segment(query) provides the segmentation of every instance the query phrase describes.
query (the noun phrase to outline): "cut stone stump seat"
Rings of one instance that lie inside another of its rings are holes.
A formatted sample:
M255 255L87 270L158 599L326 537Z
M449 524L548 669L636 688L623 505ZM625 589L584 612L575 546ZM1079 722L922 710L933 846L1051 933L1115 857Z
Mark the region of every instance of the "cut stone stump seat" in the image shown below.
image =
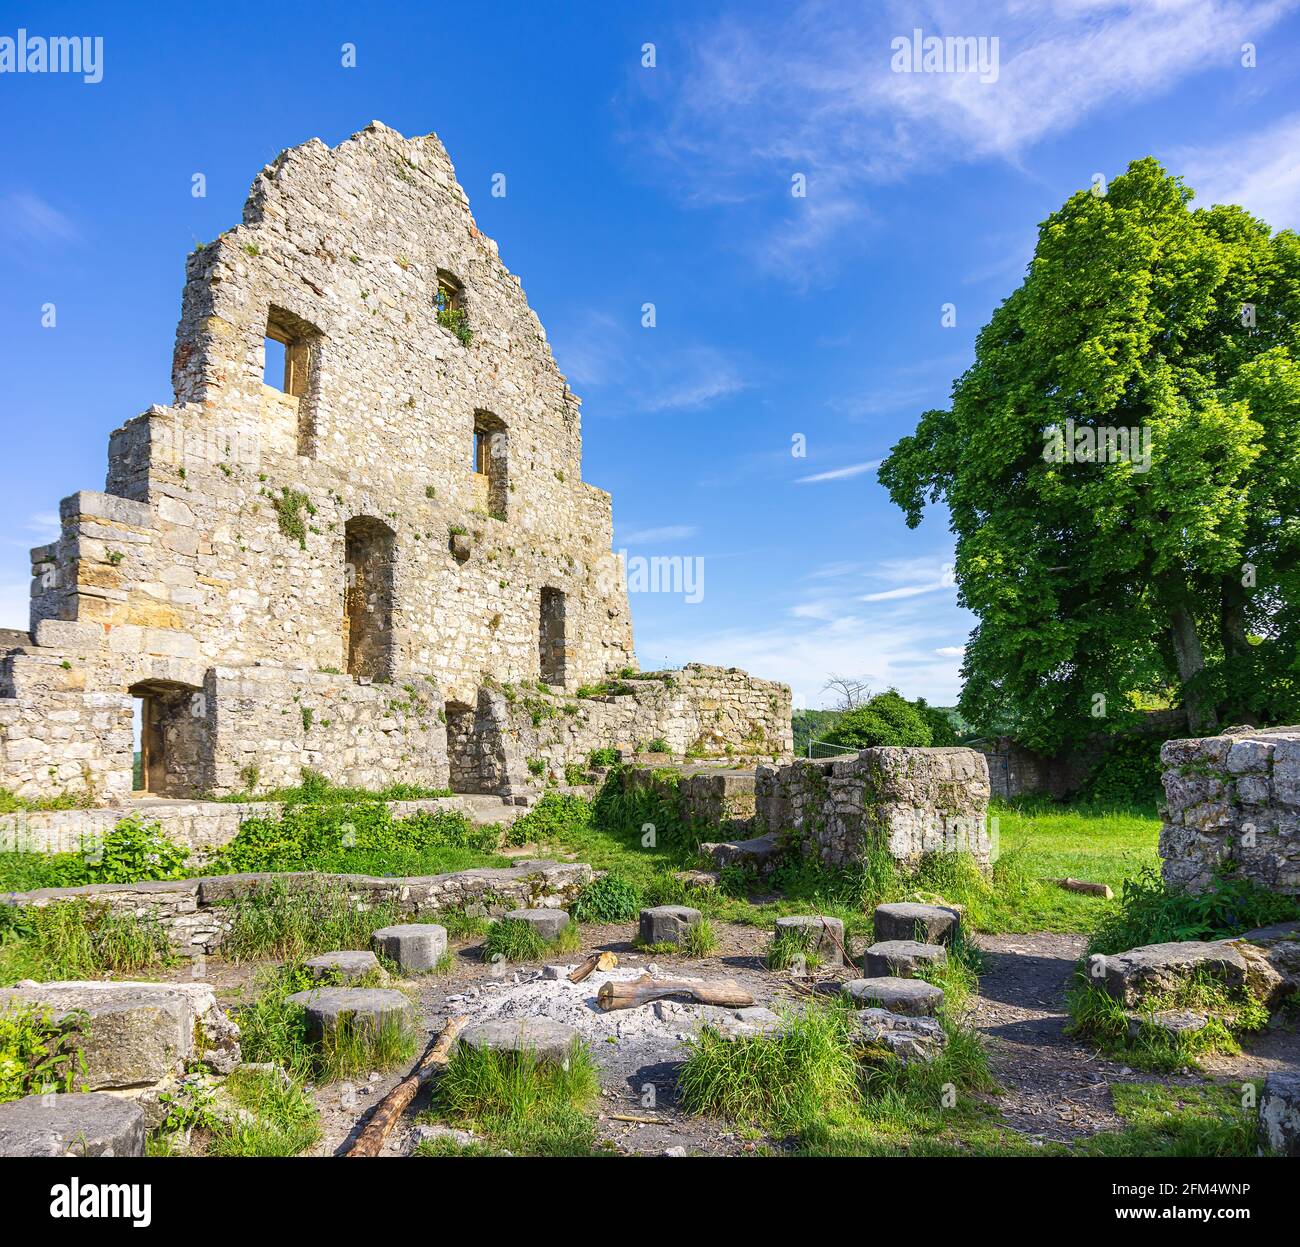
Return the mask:
M666 905L641 909L639 919L638 938L641 943L647 945L669 944L680 945L686 938L688 930L703 919L701 911L687 906Z
M372 975L385 979L387 975L373 951L362 951L343 950L322 954L308 959L303 963L314 980L327 980L336 976L341 984L348 985Z
M373 1033L389 1022L396 1021L414 1027L417 1021L414 1008L405 995L393 989L371 988L327 987L294 993L287 998L289 1002L303 1008L306 1014L308 1039L315 1043L334 1033L346 1019L356 1029Z
M506 919L523 922L531 926L542 939L549 941L557 938L569 924L570 918L566 911L558 909L517 909L504 914Z
M472 1050L521 1054L530 1053L540 1062L547 1062L567 1068L573 1046L580 1037L577 1028L544 1016L514 1019L491 1019L471 1025L461 1032L458 1043Z
M70 1155L89 1157L106 1156L144 1156L146 1129L144 1109L131 1100L102 1093L60 1093L49 1096L37 1094L0 1105L0 1157L26 1156L59 1157Z
M879 942L906 940L949 946L959 936L961 915L957 909L945 906L907 902L877 905L873 915L874 939Z
M448 948L448 934L445 927L431 923L401 924L383 928L372 933L371 940L375 952L394 962L403 973L424 973L435 969Z
M843 984L843 990L859 1008L879 1007L896 1014L908 1016L935 1016L944 1003L944 993L941 988L919 979L888 976L852 980Z
M1266 1075L1259 1105L1259 1142L1261 1148L1286 1157L1300 1158L1300 1073L1287 1071L1273 1071Z
M825 965L838 966L843 964L844 927L841 919L814 915L792 915L775 919L775 939L780 940L784 936L800 946L807 952L815 953Z
M947 950L940 945L927 944L912 940L895 940L875 943L864 951L862 965L864 978L890 977L913 978L921 970L930 965L947 963Z

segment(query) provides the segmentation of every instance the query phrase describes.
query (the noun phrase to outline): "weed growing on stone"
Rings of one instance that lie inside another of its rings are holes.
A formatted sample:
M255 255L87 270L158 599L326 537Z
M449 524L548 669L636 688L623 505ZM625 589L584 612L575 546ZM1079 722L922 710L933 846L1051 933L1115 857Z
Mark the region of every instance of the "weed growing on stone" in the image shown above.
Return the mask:
M815 947L820 933L806 928L783 928L773 937L764 960L768 970L779 971L787 970L798 961L808 969L815 969L822 964L822 957Z
M1145 999L1139 1008L1127 1007L1087 977L1086 970L1080 969L1066 999L1071 1018L1066 1032L1097 1044L1100 1049L1136 1068L1156 1072L1167 1072L1196 1067L1201 1056L1213 1053L1239 1053L1239 1037L1262 1029L1269 1021L1268 1010L1242 990L1229 990L1211 975L1200 971L1172 991ZM1180 1010L1205 1018L1205 1025L1197 1030L1176 1033L1158 1023L1157 1014Z
M314 1105L298 1082L272 1071L236 1069L223 1084L223 1089L240 1109L250 1116L235 1116L213 1131L207 1149L209 1155L268 1157L295 1156L311 1147L320 1137L319 1117Z
M335 1029L324 1036L315 1057L312 1069L314 1079L323 1083L332 1083L372 1070L385 1070L410 1063L420 1046L420 1037L405 1020L395 1017L387 1017L377 1026L358 1023L350 1017L342 1017Z
M682 942L681 951L690 958L702 958L711 955L717 948L719 941L711 920L706 917L702 917L688 927Z
M47 1091L69 1092L81 1089L79 1080L85 1070L85 1063L77 1043L79 1033L78 1018L71 1014L57 1019L47 1008L11 1003L0 1009L0 1103Z

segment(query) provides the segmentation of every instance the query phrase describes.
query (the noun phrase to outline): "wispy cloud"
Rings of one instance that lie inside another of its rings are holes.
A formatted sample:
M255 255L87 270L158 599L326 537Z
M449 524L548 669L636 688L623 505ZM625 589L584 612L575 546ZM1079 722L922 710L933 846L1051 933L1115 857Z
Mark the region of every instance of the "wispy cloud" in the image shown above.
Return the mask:
M1238 203L1276 229L1300 226L1300 113L1294 113L1258 130L1235 136L1232 140L1212 147L1175 151L1168 160L1172 172L1181 174L1196 193L1195 206L1208 206L1219 203Z
M662 329L640 329L634 319L621 319L604 312L590 312L572 323L562 324L552 333L557 362L575 388L588 387L609 392L600 396L600 411L607 415L671 413L703 409L749 388L752 384L735 358L702 342L679 346Z
M848 465L796 478L794 483L799 484L817 483L852 478L877 469L882 461L878 459Z
M698 530L695 526L683 525L672 525L636 530L620 536L620 541L630 545L654 544L682 540L695 535Z
M763 225L750 243L757 263L799 285L816 278L829 239L849 240L873 214L872 194L880 185L951 164L993 159L1016 164L1035 143L1070 130L1111 105L1166 94L1188 76L1212 69L1238 73L1241 40L1256 38L1291 8L1296 0L1063 0L1048 4L1006 0L999 4L955 5L942 0L910 5L838 6L819 0L806 1L772 16L723 17L682 45L683 62L674 68L666 95L656 74L639 76L655 119L636 138L639 146L685 174L664 179L697 204L763 202L799 171L807 176L806 198L789 197L781 220ZM978 74L890 72L890 41L919 27L928 33L998 37L1001 68L996 82L982 82Z
M13 242L35 244L42 247L79 241L82 232L72 218L32 192L23 190L10 192L0 198L0 233L5 235Z

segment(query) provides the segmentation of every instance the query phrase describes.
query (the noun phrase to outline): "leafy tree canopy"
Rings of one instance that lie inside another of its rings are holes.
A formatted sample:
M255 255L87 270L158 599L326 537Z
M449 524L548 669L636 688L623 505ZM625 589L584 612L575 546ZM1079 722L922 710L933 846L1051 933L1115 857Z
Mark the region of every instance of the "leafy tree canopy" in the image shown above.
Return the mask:
M978 726L1001 722L1026 743L1046 750L1125 723L1143 700L1183 704L1193 731L1231 722L1300 719L1300 618L1300 237L1271 229L1237 206L1191 209L1192 191L1148 158L1134 162L1103 194L1079 191L1043 223L1028 274L977 337L975 363L954 384L951 409L927 411L881 466L879 478L914 528L928 503L946 502L955 536L959 598L980 620L966 647L960 712Z

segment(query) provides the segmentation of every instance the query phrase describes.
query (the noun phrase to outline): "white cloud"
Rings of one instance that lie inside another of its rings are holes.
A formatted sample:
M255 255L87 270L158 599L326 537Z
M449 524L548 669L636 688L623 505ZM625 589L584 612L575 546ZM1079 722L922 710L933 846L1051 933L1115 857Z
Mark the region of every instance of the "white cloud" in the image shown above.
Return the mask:
M942 579L932 582L898 587L888 590L862 595L860 600L866 602L879 602L906 599L934 592L952 587L951 582Z
M796 478L795 483L814 483L852 478L876 469L880 466L881 460L877 459L845 466L802 477Z
M619 539L626 544L652 544L680 540L696 535L698 528L682 524L637 530L623 535Z
M963 657L965 650L965 646L944 646L936 648L934 652L938 655L945 657Z
M1047 5L1016 0L995 4L828 5L822 0L806 0L773 16L725 17L683 44L671 76L638 75L654 118L634 140L674 169L655 173L696 204L766 201L798 171L807 175L807 197L790 197L783 219L749 243L758 264L800 286L816 279L831 237L860 244L872 194L881 184L956 163L993 159L1017 163L1037 141L1071 131L1087 118L1113 105L1167 94L1188 76L1212 69L1239 72L1239 45L1262 35L1296 0L1063 0ZM998 81L981 82L978 74L890 72L890 40L919 28L928 33L999 38Z
M37 195L26 191L14 191L0 199L0 224L4 225L0 232L8 236L11 241L48 246L52 244L74 242L80 239L81 233L73 219L57 209Z
M1239 135L1222 145L1174 152L1167 161L1171 172L1181 174L1196 194L1193 206L1207 207L1219 203L1239 204L1275 229L1300 226L1300 113L1294 113L1254 132Z

